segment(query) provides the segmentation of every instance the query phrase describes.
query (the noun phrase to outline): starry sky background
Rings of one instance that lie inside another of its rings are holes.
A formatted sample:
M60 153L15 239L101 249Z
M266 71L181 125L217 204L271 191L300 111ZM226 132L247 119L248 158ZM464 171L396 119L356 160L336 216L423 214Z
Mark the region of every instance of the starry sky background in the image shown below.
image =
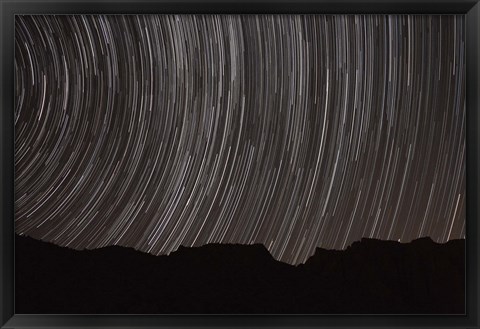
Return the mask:
M122 245L155 254L167 254L182 246L198 246L208 243L263 243L276 259L293 264L304 262L318 247L341 250L363 237L406 242L429 235L437 243L465 237L465 36L463 16L305 15L157 15L79 16L15 16L15 224L17 233L77 249Z

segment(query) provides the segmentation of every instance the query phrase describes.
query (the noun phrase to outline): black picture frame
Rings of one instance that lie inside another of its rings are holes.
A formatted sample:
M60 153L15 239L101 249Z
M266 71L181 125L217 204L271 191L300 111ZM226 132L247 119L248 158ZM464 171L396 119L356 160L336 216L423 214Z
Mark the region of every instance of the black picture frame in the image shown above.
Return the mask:
M0 328L164 328L168 327L183 328L189 327L204 328L220 327L231 328L277 328L324 327L347 328L361 327L412 328L428 327L441 328L479 328L479 243L478 207L479 197L478 190L480 145L477 131L480 126L478 113L479 105L480 5L477 0L357 0L259 0L139 0L104 0L100 1L90 0L77 1L41 0L20 1L0 0L0 45L1 63L0 72L1 80L0 97L1 101L0 116L1 129L0 140L0 208L1 212L0 235ZM252 14L256 13L293 14L466 14L466 53L467 159L466 266L466 300L467 310L465 315L432 316L428 315L344 315L207 315L145 315L29 315L15 314L14 307L14 128L13 120L14 88L14 15L19 14L127 14L178 13Z

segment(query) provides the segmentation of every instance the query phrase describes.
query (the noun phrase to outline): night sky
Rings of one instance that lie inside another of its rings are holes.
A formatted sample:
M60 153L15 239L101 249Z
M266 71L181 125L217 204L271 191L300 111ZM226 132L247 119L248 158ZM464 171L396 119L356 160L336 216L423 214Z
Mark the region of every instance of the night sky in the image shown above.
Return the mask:
M198 246L209 243L263 243L276 259L293 264L304 262L318 247L341 250L363 237L406 242L429 235L437 243L465 237L465 36L463 16L303 15L195 15L81 16L16 16L15 25L15 224L17 233L77 249L121 245L156 254L167 254L182 246Z

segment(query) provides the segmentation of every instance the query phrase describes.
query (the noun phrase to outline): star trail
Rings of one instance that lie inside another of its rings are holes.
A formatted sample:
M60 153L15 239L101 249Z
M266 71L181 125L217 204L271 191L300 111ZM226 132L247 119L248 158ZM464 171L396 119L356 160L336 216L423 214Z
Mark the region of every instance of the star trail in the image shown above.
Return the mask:
M154 254L168 254L179 247L218 243L264 244L276 259L293 264L301 263L314 253L315 248L343 249L363 237L406 242L429 235L437 243L465 237L465 36L463 16L399 15L125 15L19 16L15 20L15 232L76 249L89 249L112 245L126 246Z

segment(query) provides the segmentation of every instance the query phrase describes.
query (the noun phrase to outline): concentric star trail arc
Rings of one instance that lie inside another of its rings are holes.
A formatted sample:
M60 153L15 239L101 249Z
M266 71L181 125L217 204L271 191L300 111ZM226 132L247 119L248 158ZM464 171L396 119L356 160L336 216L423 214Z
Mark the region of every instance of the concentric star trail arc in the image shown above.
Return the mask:
M363 237L406 242L426 235L439 242L465 237L465 36L463 16L391 15L17 15L15 21L15 216L16 232L76 249L121 245L156 254L167 254L182 246L198 246L209 243L263 243L275 258L294 265L305 261L317 247L343 249Z

